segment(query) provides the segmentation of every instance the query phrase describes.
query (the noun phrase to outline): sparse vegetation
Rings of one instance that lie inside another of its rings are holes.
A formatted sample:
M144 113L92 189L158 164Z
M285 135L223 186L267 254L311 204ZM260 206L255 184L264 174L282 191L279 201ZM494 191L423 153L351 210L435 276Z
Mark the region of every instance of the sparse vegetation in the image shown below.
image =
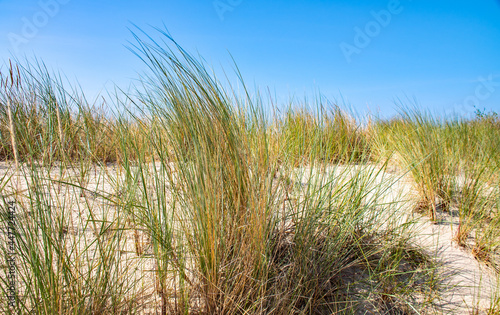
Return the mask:
M499 244L498 231L498 204L499 188L498 184L499 166L498 162L500 154L498 141L500 133L498 126L498 118L493 114L485 115L479 112L474 120L467 120L458 118L445 120L435 118L427 113L406 109L399 120L393 120L390 125L383 123L376 132L381 152L390 152L401 168L409 171L419 194L417 209L428 214L431 219L437 221L444 221L443 214L447 214L453 222L454 217L458 219L455 240L459 245L469 247L477 258L498 266L498 261L492 257L498 255Z

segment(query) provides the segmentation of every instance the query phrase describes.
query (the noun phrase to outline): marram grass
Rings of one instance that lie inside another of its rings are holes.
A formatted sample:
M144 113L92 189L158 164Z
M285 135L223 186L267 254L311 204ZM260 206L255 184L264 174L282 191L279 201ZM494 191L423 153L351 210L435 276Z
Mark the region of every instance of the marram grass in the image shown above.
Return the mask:
M402 216L399 202L387 202L384 198L391 186L383 173L393 157L412 175L424 209L436 220L439 211L457 209L461 222L457 243L463 235L475 234L476 243L471 248L493 262L497 252L498 202L498 153L483 138L498 129L495 119L445 122L412 111L393 123L377 121L361 127L351 116L337 107L327 110L320 106L313 110L289 108L282 117L267 118L261 101L250 97L248 91L238 100L233 90L225 90L200 60L192 57L164 33L158 43L146 35L137 37L133 50L150 68L136 93L117 96L114 110L107 113L99 103L89 104L82 93L69 92L61 81L50 76L42 64L10 66L11 72L2 75L0 106L0 158L12 161L17 150L21 168L9 170L0 182L3 199L1 226L7 226L6 203L15 200L19 217L16 238L16 308L8 307L8 280L2 272L0 308L5 313L76 314L156 313L167 314L292 314L417 313L431 309L438 298L439 281L432 258L410 244L415 232L410 216ZM7 127L9 108L12 113L13 129ZM1 250L7 257L7 246L2 238ZM479 162L475 166L465 163L471 157ZM11 185L14 178L21 180L20 188ZM11 142L12 129L18 149ZM468 142L456 141L467 136Z

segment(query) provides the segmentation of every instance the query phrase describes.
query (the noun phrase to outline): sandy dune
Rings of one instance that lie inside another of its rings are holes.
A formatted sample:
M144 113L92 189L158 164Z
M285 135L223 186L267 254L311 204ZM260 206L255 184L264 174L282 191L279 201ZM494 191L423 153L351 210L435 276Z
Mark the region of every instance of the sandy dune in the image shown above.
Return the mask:
M379 184L384 201L399 205L402 222L410 218L414 218L416 235L413 241L416 246L423 247L439 264L439 272L443 278L438 306L438 310L428 311L449 314L482 314L488 307L493 295L497 292L496 274L491 269L475 259L466 249L458 247L452 240L456 227L456 219L449 215L443 215L438 223L433 223L425 217L413 213L411 208L416 200L411 181L407 176L393 172L389 173L378 171L375 183ZM102 226L94 222L98 221L102 224L111 224L117 215L111 201L122 197L117 185L122 178L118 167L111 165L103 168L94 167L82 177L78 169L64 171L55 166L49 171L41 172L62 183L51 185L47 193L68 215L68 236L83 246L96 235ZM154 276L155 264L146 234L141 231L137 231L132 228L126 234L121 251L123 267L133 271L127 283L135 287L135 291L147 297L141 303L158 305L159 299L156 293ZM7 201L12 199L17 187L20 196L19 200L26 200L29 194L28 186L30 182L37 179L28 178L21 173L14 176L12 165L5 162L0 162L0 181L1 193ZM355 171L373 171L375 166L347 166ZM89 213L84 210L90 206L93 210L93 224L84 224L90 220ZM84 184L87 191L64 183ZM338 172L346 166L326 169L327 172ZM301 182L306 180L303 174L294 179ZM0 241L5 242L5 231L3 231ZM305 175L310 172L302 170Z

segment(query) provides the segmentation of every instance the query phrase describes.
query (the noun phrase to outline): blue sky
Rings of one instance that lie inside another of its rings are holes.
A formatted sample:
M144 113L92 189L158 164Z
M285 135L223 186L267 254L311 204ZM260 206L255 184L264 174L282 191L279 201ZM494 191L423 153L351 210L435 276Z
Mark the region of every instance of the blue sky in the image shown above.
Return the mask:
M112 89L114 84L125 89L147 68L126 48L133 39L129 29L135 24L153 35L152 27L166 27L179 44L189 51L201 54L210 66L232 72L231 54L241 71L248 86L272 91L281 103L293 97L298 100L312 99L319 93L334 102L350 106L360 114L370 111L386 117L394 114L398 100L410 105L409 99L418 101L418 105L439 113L454 113L467 116L475 111L473 105L500 113L500 0L461 1L399 0L372 1L220 0L147 1L43 0L0 0L0 63L11 57L36 57L44 61L49 68L60 71L73 81L77 80L91 98L104 88Z

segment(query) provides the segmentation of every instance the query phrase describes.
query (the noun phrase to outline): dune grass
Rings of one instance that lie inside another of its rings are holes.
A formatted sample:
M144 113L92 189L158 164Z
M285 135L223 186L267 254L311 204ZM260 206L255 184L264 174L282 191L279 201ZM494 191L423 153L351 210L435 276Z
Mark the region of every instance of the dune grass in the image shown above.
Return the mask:
M499 230L498 199L499 193L498 178L500 171L498 162L500 154L498 142L500 131L498 119L494 114L486 115L478 112L476 119L468 120L460 118L440 119L416 109L403 109L401 117L390 122L382 122L377 132L379 152L390 152L393 156L393 160L410 173L420 197L417 209L427 214L432 220L439 221L439 214L447 213L458 218L455 240L459 245L471 247L472 253L480 259L497 265L498 261L492 258L498 255L498 228Z
M166 210L165 203L150 205L139 212L145 229L153 233L154 247L163 254L157 256L158 265L173 267L159 269L157 276L161 285L161 294L166 294L166 279L177 279L173 285L182 295L161 309L179 312L193 311L193 305L205 313L235 314L242 313L267 313L271 314L349 312L367 302L380 309L408 308L398 294L413 287L413 282L406 283L397 276L425 278L424 272L400 269L400 262L415 251L405 247L405 225L396 224L396 219L389 207L377 207L377 199L365 201L374 189L369 183L376 176L375 171L358 172L348 179L348 171L344 170L339 173L324 170L327 165L339 160L330 148L330 158L325 158L326 137L334 135L333 129L323 136L316 121L304 122L317 129L319 137L310 139L308 153L309 168L305 182L301 182L295 162L303 155L288 145L298 145L293 133L303 138L303 130L286 121L282 131L286 154L271 155L270 143L274 143L268 132L273 129L263 117L262 109L255 106L250 98L246 100L246 117L237 116L243 111L233 105L238 103L220 90L218 82L207 73L203 65L182 50L166 50L156 43L139 40L137 52L152 68L153 74L146 83L151 89L140 97L141 107L148 110L147 115L157 127L149 135L153 152L146 155L158 157L151 172L145 167L140 167L143 181L153 177L152 191L148 191L147 184L142 185L146 197L164 195L164 187L170 187L171 199ZM363 152L341 152L345 160L358 161ZM338 127L348 129L346 120ZM365 293L358 286L371 287ZM172 299L164 297L162 304Z
M117 140L115 123L110 120L105 110L106 104L96 105L90 105L81 92L68 90L64 85L60 76L51 74L42 63L36 61L32 64L10 63L8 71L1 74L0 79L1 100L0 115L1 126L0 131L0 160L12 159L17 151L20 160L24 162L36 160L46 165L63 159L78 160L83 158L96 162L112 162L117 160ZM10 130L9 110L11 114L14 134ZM10 141L12 135L16 141L18 147L14 151L14 144Z
M302 165L310 163L312 159L329 163L350 163L367 162L370 158L370 142L366 131L346 112L336 106L329 110L325 109L320 103L316 108L320 111L316 113L310 109L304 108L290 108L285 112L284 117L278 121L276 128L283 137L280 141L283 145L282 152L288 155L288 159L298 165Z
M103 105L90 105L79 91L70 91L40 63L31 66L13 65L1 76L0 119L1 159L18 159L20 166L10 169L0 181L0 190L3 198L1 228L7 230L9 222L7 202L15 200L17 215L16 244L16 307L8 307L9 283L6 265L0 281L0 309L5 313L76 314L80 313L243 314L295 314L416 313L433 308L439 296L439 278L433 258L411 244L415 232L411 216L402 214L401 203L385 199L393 184L383 173L389 160L382 155L393 156L411 173L422 201L420 207L436 220L440 211L458 211L461 222L457 242L473 234L477 256L496 254L498 219L498 152L487 144L498 123L490 116L471 122L462 121L444 122L419 113L408 112L401 120L374 123L363 128L341 108L289 108L282 117L267 118L261 100L252 98L242 82L244 97L238 99L234 90L225 90L208 68L164 33L158 43L146 35L137 36L133 52L150 67L136 93L117 96L114 111L106 113ZM5 236L0 245L5 262L10 256ZM479 162L475 166L467 162L469 158Z

